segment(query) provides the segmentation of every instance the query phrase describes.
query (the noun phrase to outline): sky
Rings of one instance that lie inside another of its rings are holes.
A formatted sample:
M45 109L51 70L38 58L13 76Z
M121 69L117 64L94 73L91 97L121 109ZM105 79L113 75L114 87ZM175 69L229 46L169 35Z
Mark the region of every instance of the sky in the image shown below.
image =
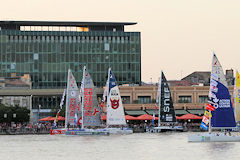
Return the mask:
M142 82L157 82L162 70L168 80L178 80L190 74L195 71L210 71L213 51L216 54L224 70L229 69L240 70L240 0L33 0L0 0L0 20L30 20L53 21L67 21L120 22L137 22L137 25L129 26L125 27L125 31L135 32L141 32Z

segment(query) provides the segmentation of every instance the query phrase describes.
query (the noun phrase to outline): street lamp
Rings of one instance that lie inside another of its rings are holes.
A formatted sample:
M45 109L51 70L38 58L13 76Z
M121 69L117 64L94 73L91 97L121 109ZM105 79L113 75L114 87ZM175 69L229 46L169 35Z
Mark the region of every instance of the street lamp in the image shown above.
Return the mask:
M16 113L14 113L13 116L13 118L16 118Z
M4 118L7 118L7 113L5 113L4 116Z

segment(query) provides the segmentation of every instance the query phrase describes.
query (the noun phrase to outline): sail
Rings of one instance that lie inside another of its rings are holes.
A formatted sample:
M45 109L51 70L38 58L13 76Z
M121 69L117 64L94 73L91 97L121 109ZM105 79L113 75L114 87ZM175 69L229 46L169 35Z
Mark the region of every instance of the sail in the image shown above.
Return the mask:
M83 125L86 126L101 126L102 124L101 117L100 117L102 110L101 112L100 107L98 104L97 97L94 85L92 79L85 66L84 65L83 76L83 91L82 96L83 94L82 104L82 108L83 114L82 112L83 118Z
M209 104L215 108L212 112L211 125L213 127L235 127L236 125L234 114L232 106L231 97L229 93L229 91L227 87L227 83L223 72L222 67L217 58L215 54L213 56L212 65L212 69L210 82L209 99Z
M238 72L236 72L236 76L234 90L234 102L235 114L235 118L236 122L240 121L240 76Z
M160 110L160 121L163 122L176 122L176 117L175 112L171 95L170 89L165 76L163 72L161 72L160 84L162 84L158 86L162 88L160 89L158 89L158 95L161 95L159 104Z
M124 111L122 102L118 86L114 75L110 68L109 69L108 74L107 91L107 125L126 125L126 123Z
M68 71L67 91L66 102L66 111L65 122L65 126L66 128L68 124L71 125L76 125L76 119L77 109L77 105L79 101L79 92L76 81L70 69Z

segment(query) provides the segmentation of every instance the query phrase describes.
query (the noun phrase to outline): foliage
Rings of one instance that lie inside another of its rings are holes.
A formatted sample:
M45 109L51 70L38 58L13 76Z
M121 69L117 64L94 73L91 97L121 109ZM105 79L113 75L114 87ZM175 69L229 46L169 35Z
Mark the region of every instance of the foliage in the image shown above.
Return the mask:
M9 123L14 122L29 122L30 112L30 110L26 108L17 106L11 106L9 107L2 104L0 104L0 123L5 122ZM6 117L4 117L4 114L8 116ZM16 115L16 117L13 116Z

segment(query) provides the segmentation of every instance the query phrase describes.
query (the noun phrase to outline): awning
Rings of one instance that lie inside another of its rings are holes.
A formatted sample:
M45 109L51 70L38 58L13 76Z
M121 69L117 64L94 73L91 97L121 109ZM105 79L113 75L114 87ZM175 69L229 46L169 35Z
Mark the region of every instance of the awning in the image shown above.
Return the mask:
M182 115L187 114L189 113L185 110L175 110L175 114L178 115Z
M126 115L125 118L127 120L137 120L137 117L129 116L131 115Z
M152 120L153 118L153 116L146 114L140 116L139 117L138 115L137 120ZM155 117L155 120L158 120L158 117Z
M189 113L197 115L203 115L205 110L201 109L194 109L192 110L187 110Z
M52 121L50 120L54 117L49 117L51 116L47 117L44 118L38 120L40 121Z
M178 119L182 119L186 120L191 119L202 119L202 117L192 114L188 113L190 114L186 114L177 118Z
M40 121L54 121L55 119L55 117L49 117L51 116L47 117L46 117L39 120ZM60 116L56 119L59 121L64 121L65 119L65 117Z
M151 115L153 115L155 112L155 115L158 115L158 111L154 110L147 110L144 112L146 112Z
M128 120L137 120L137 117L134 117L129 115L125 115L125 119ZM101 115L101 119L104 120L106 120L107 116L106 113L105 115Z
M142 110L129 110L124 112L128 115L136 116L146 114L146 112Z

